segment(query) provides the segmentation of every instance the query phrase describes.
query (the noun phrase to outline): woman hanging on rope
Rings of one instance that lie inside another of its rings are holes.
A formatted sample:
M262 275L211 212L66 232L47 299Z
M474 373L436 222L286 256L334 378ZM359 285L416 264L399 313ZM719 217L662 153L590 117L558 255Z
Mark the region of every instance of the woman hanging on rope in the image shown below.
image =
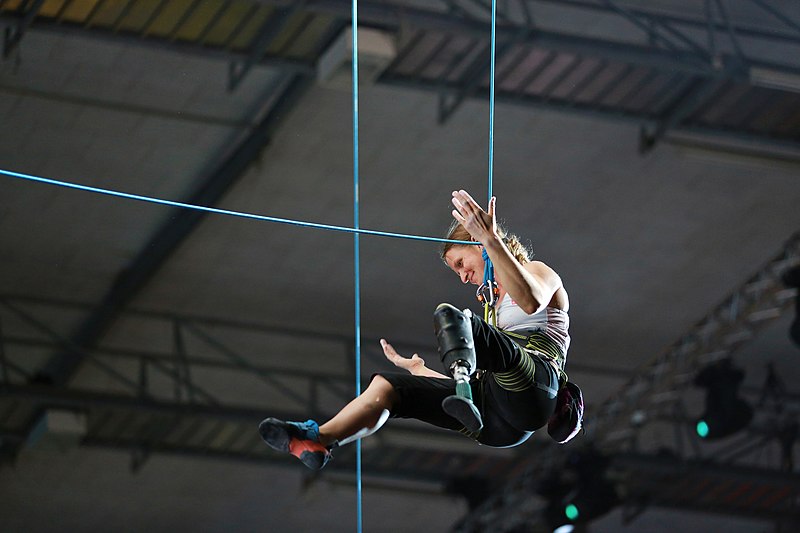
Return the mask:
M274 449L297 456L308 468L321 469L330 458L332 449L374 433L391 417L413 418L462 433L485 445L496 447L511 447L526 441L533 432L547 424L552 437L561 442L568 440L581 428L582 398L561 394L558 389L566 383L564 368L569 342L568 295L558 274L542 262L530 260L526 249L515 236L507 234L496 222L494 197L485 212L465 190L452 194L454 222L447 236L447 240L476 241L481 245L445 243L441 259L466 283L481 285L486 257L491 261L497 281L495 290L483 296L496 302L496 325L447 304L440 304L433 315L440 355L448 376L430 369L416 353L410 358L402 356L385 340L380 341L387 359L410 374L382 372L374 375L368 388L322 426L312 420L290 423L269 417L260 424L259 430L266 443ZM573 409L580 398L580 412Z

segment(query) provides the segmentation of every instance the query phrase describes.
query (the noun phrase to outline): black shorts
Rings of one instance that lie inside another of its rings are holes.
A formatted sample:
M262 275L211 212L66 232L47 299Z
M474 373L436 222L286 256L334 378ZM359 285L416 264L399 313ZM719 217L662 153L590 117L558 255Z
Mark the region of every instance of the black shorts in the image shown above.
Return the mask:
M510 337L473 315L473 334L478 368L484 371L479 379L473 378L470 382L474 401L482 415L484 427L479 434L472 434L453 418L446 414L441 407L442 400L455 392L455 382L451 379L424 377L398 373L378 373L393 386L398 395L399 401L392 411L391 416L401 418L414 418L444 428L461 432L488 446L505 447L517 445L527 439L537 429L545 424L555 408L555 395L553 391L558 388L558 377L553 366L543 358L523 349ZM520 367L525 364L530 378L552 390L547 391L531 382L528 386L509 391L501 386L496 377Z

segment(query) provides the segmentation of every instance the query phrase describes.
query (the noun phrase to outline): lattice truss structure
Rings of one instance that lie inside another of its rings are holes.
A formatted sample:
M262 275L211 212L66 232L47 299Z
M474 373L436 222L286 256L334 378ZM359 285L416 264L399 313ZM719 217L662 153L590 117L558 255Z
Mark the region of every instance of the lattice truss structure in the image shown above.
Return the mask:
M727 358L757 335L758 331L790 310L794 311L797 289L785 286L782 276L787 270L800 264L800 236L798 232L775 257L696 324L676 342L644 367L598 409L588 412L586 434L592 454L598 453L609 461L604 474L620 498L626 519L632 519L650 505L691 509L774 521L779 531L796 527L800 518L800 477L792 471L792 464L753 465L751 452L780 440L784 435L783 431L797 425L797 408L767 414L765 418L756 418L743 438L723 446L713 446L705 459L699 446L686 450L684 432L687 425L685 398L691 397L694 378L702 366ZM525 464L521 471L503 490L469 515L458 526L458 531L553 531L547 516L549 503L542 493L543 484L563 476L568 483L575 481L575 472L571 471L571 457L563 451L551 448ZM669 443L646 438L653 425L666 421L675 427L675 446L667 451ZM787 445L794 447L794 439Z
M131 469L139 470L154 452L243 461L286 463L285 458L266 447L258 436L257 425L268 414L294 420L307 415L327 417L353 397L352 377L342 374L353 354L352 336L131 309L119 316L114 345L100 344L92 349L80 348L66 337L72 321L90 305L4 294L0 301L0 442L6 461L26 447L77 445L112 448L131 452ZM398 481L409 480L429 489L441 486L442 480L465 475L486 476L514 470L512 456L491 456L458 435L450 435L398 423L375 436L375 446L365 446L362 455L368 481L387 477ZM39 373L50 354L68 351L83 356L84 365L67 384L55 385ZM272 351L293 349L319 354L336 363L337 371L308 369L302 357L296 366L264 366L262 354ZM327 477L353 477L356 447L342 447L325 473ZM149 340L123 334L129 328L153 333ZM377 361L383 355L369 352Z

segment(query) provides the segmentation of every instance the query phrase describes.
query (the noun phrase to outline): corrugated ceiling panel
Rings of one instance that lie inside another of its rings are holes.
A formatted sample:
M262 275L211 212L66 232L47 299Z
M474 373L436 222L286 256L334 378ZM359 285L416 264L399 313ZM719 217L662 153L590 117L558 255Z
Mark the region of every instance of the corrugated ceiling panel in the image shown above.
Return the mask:
M620 75L624 73L626 66L622 64L612 63L605 68L581 91L575 95L575 99L581 102L593 102L603 95L606 89L618 79Z
M221 15L222 11L227 3L222 0L205 0L197 3L195 7L175 34L173 38L183 41L197 41L202 40L206 31L217 17Z
M61 10L64 5L68 0L46 0L40 9L40 14L44 16L53 17L57 16ZM7 4L9 10L17 8L11 8L12 1ZM20 2L14 2L19 5Z
M288 51L292 45L300 36L313 18L313 15L305 13L295 13L286 23L280 32L270 44L267 50L267 54L272 55L276 55L289 56Z
M159 5L158 3L141 1L143 2L133 2L130 6L125 9L121 15L122 18L116 23L116 29L124 31L139 33L143 31L151 19L157 12Z
M640 67L632 70L607 97L604 104L618 106L624 109L630 109L630 100L633 95L638 94L639 90L653 74L653 70L648 68Z
M222 46L227 43L231 35L256 8L250 2L235 1L225 4L229 4L227 8L216 20L208 31L206 38L206 42L212 46Z
M466 75L469 68L478 56L486 53L488 44L484 41L478 41L472 40L463 54L455 54L453 58L453 68L447 74L447 82L458 83Z
M292 42L285 52L288 57L316 60L315 54L318 53L318 46L327 44L320 42L330 34L334 25L338 25L337 19L331 16L321 15L306 21L302 29L302 34Z
M589 76L601 65L600 61L593 58L581 58L579 64L575 65L567 77L566 77L552 90L551 95L553 98L562 99L568 98L573 91L586 81Z
M543 94L553 81L558 80L562 75L567 74L574 68L576 59L574 55L565 53L563 54L558 54L554 60L527 86L525 93L532 95L539 95Z
M419 74L424 68L427 77L437 78L443 75L451 60L443 57L442 51L444 46L457 46L451 43L450 37L444 34L435 34L419 32L414 40L407 44L407 48L401 52L405 55L397 64L398 69L405 74Z
M184 16L192 6L193 0L171 0L166 2L145 30L147 34L154 35L160 37L167 37L175 31L182 22Z
M659 95L663 93L665 89L672 81L673 76L666 73L658 73L640 88L636 93L631 95L628 105L631 109L644 111L646 113L650 111L648 104L656 99Z
M474 45L474 40L463 36L447 36L447 40L442 48L436 51L434 57L426 56L420 56L424 60L427 58L427 65L424 61L417 67L423 77L437 80L451 74L453 69L469 54Z
M532 70L540 68L551 55L549 51L538 49L533 49L523 58L498 86L499 90L516 93L525 89L525 81Z
M95 8L99 0L73 0L64 6L64 7L60 14L60 19L69 22L83 23Z
M235 50L248 50L264 24L271 15L272 9L260 5L246 20L242 27L237 31L230 42L229 47Z
M97 6L96 10L87 23L89 25L107 28L113 27L120 18L127 6L131 4L130 0L106 0Z

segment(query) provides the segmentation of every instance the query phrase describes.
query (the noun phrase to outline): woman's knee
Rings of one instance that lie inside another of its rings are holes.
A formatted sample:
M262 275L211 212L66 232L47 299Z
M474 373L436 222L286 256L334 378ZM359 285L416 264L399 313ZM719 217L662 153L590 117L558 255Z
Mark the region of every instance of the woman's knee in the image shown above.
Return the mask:
M399 397L393 385L385 378L379 374L376 374L372 379L368 387L367 391L376 396L379 402L390 407L395 405Z

